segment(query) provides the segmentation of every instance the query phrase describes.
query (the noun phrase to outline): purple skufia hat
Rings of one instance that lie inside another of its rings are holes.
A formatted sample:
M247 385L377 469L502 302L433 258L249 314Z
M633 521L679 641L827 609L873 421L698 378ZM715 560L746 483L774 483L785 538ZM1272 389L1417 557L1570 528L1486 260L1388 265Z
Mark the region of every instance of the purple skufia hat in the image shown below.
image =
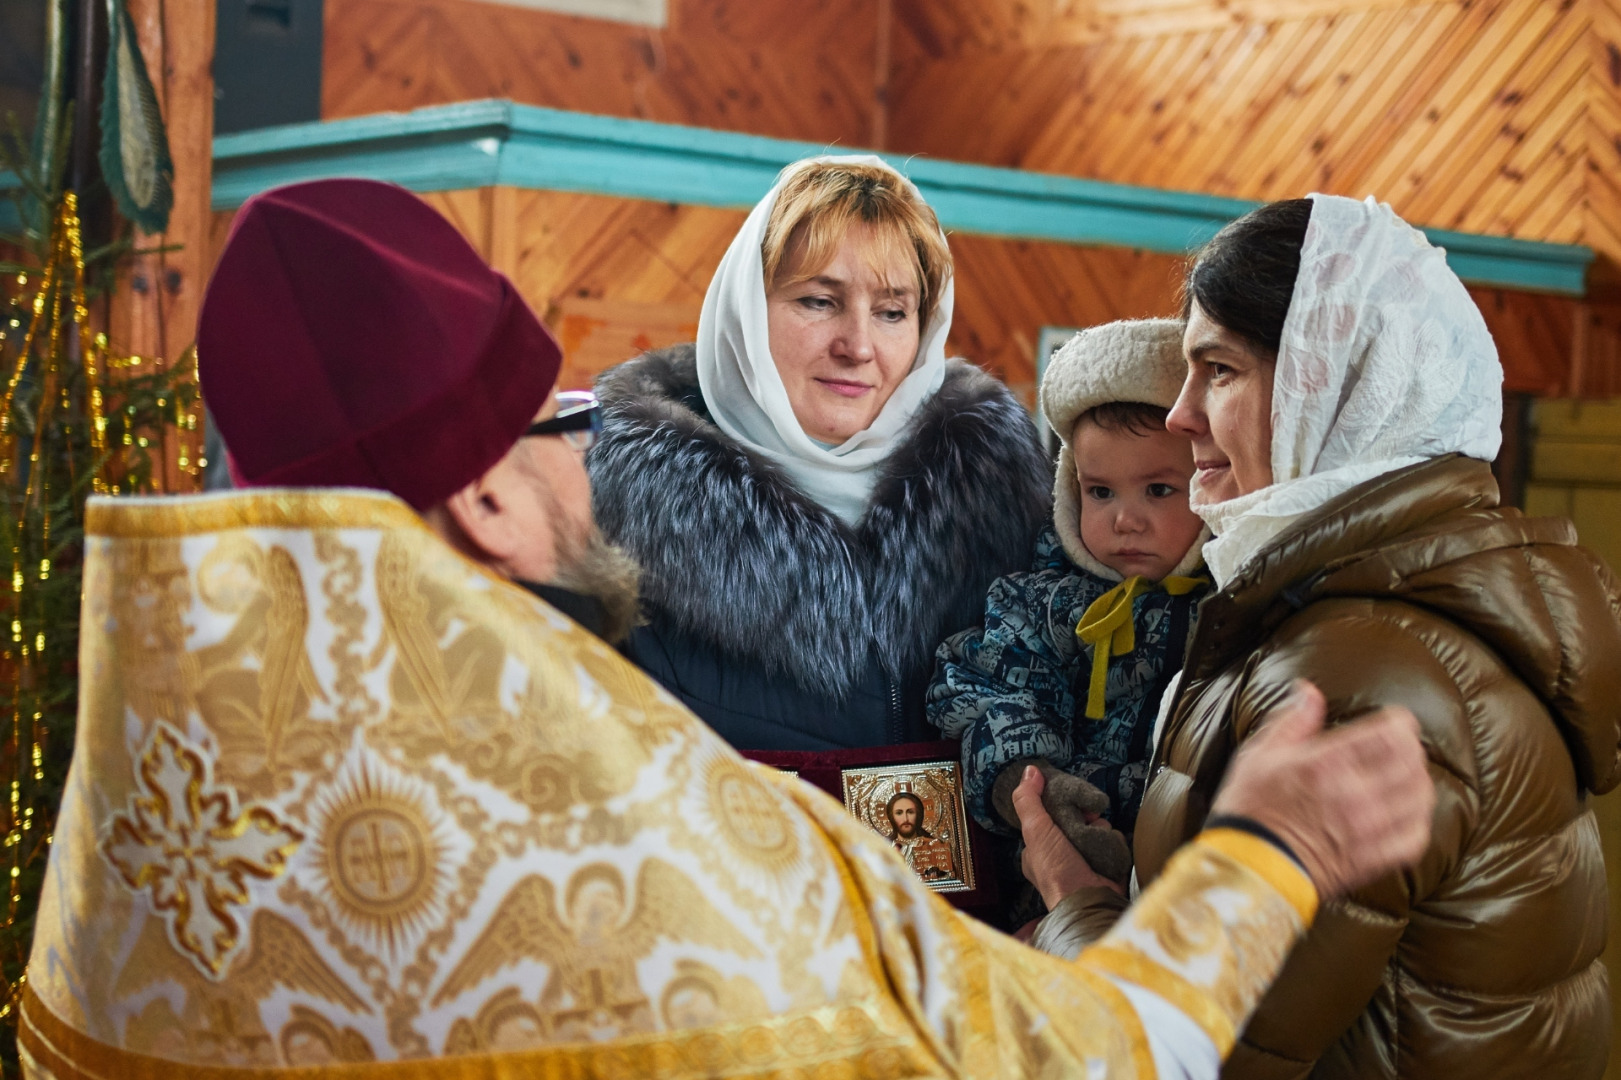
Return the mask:
M560 370L561 348L505 277L491 268L442 215L402 187L369 180L337 179L290 185L257 195L240 210L204 297L198 333L198 374L210 412L228 450L232 476L242 486L351 486L388 490L422 512L482 475L511 449L545 402Z

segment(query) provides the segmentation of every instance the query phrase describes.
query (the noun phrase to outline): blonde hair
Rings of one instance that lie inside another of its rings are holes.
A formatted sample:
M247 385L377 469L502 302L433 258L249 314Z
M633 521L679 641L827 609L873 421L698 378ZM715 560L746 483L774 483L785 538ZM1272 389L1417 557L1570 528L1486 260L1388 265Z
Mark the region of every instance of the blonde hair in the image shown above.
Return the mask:
M858 223L874 226L876 245L867 253L872 265L881 269L898 261L911 263L916 272L920 330L929 324L952 271L952 257L933 210L917 196L899 174L878 165L817 161L800 169L783 186L769 216L761 251L766 289L812 278L831 262L851 225ZM797 244L802 253L798 272L791 281L779 279L785 271L789 250Z

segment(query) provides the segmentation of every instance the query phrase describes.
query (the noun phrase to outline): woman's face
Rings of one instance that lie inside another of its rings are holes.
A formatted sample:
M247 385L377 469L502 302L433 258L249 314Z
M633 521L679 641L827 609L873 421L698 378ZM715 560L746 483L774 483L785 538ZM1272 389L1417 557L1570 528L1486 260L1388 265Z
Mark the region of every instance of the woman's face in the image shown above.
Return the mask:
M1204 503L1219 503L1269 486L1273 481L1271 462L1271 406L1275 360L1260 355L1239 336L1212 320L1194 303L1184 335L1184 349L1189 371L1177 401L1167 419L1167 428L1192 440L1198 498Z
M870 253L875 246L872 226L857 223L850 228L829 264L805 280L798 280L804 245L792 241L779 280L790 283L768 289L769 346L797 421L809 438L838 445L871 425L914 363L920 338L918 273L914 265L898 256L888 265L874 266Z

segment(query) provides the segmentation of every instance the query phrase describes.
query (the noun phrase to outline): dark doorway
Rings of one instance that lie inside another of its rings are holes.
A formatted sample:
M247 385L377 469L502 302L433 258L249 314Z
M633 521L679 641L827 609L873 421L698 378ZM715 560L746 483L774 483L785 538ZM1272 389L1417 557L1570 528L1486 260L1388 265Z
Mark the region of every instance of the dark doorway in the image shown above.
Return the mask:
M214 133L221 134L320 119L323 0L218 0L215 58L213 68L215 84Z

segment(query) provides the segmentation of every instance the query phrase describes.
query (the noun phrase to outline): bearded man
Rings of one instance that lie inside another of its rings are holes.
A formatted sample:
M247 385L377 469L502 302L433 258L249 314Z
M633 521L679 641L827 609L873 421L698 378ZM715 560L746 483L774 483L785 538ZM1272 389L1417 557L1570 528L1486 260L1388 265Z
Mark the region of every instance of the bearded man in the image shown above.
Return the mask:
M1411 715L1393 711L1321 735L1322 700L1301 696L1239 755L1207 825L1104 939L1072 964L1043 956L940 905L889 846L812 788L742 760L679 703L579 624L594 608L543 586L596 598L609 637L627 621L630 569L595 538L580 448L590 406L555 393L560 350L512 288L432 209L399 187L335 179L269 191L241 209L206 295L199 338L201 380L243 490L210 496L93 500L88 511L79 728L20 1009L19 1053L31 1078L325 1076L398 1080L461 1076L1074 1075L1210 1077L1321 902L1412 858L1426 845L1431 790ZM1041 808L1038 772L1017 789L1029 873L1050 903L1098 882ZM725 970L714 1010L651 1010L695 970ZM1164 950L1186 924L1202 928L1193 945Z
M921 798L913 792L903 791L895 794L886 805L886 817L890 825L892 842L906 863L925 881L947 880L955 875L950 852L946 845L924 827L925 806Z
M560 360L559 347L505 278L495 273L448 226L422 230L396 245L385 240L392 222L413 222L417 199L387 185L345 181L298 185L259 197L245 206L209 288L199 330L199 372L213 419L224 440L231 479L237 487L355 486L390 490L415 508L434 532L463 554L526 587L615 644L625 638L635 618L637 567L621 550L607 543L593 521L582 457L601 425L593 394L553 389ZM283 260L279 245L298 245L298 273L264 274ZM388 366L355 363L368 350L392 353Z

